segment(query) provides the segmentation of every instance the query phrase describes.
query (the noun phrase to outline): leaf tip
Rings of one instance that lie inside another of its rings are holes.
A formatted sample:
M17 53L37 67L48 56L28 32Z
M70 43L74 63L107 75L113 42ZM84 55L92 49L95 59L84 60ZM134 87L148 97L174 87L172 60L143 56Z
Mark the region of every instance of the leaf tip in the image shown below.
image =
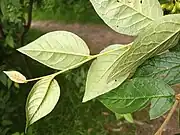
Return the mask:
M15 50L19 51L17 52L22 52L21 49L21 48Z
M86 98L83 98L82 103L84 103L88 101Z
M94 99L85 95L84 96L82 102L83 103L90 101L92 99Z

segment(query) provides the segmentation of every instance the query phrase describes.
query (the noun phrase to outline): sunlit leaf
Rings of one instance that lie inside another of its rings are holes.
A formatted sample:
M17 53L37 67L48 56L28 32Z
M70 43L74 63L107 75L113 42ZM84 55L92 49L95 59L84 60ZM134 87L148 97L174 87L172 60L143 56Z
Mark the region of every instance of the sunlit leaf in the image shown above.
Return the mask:
M0 74L0 81L5 87L7 84L7 77L2 71Z
M38 81L33 87L28 96L26 104L26 129L32 124L48 114L53 110L59 99L60 95L60 88L56 80L52 77L50 76Z
M135 40L131 48L122 55L117 61L114 66L114 69L109 76L109 81L112 81L121 76L128 73L134 74L135 71L137 67L141 65L143 62L149 58L154 56L165 51L170 48L174 47L177 44L180 37L180 15L176 14L178 15L169 15L162 17L162 18L155 21L150 25L142 32L139 35Z
M133 123L134 122L133 118L131 114L124 114L124 115L125 121L126 119L129 123Z
M112 45L103 50L101 53L107 53L107 54L97 57L97 59L93 61L88 72L87 78L86 85L85 93L83 98L83 102L85 102L103 94L108 92L114 88L115 88L120 84L127 78L129 74L126 74L122 77L118 78L112 82L111 83L107 83L107 80L110 73L113 69L113 66L114 64L121 55L127 51L130 46L124 45L120 45L116 44L118 45Z
M157 19L163 16L163 13L159 2L157 1L159 0L90 0L93 6L98 14L104 21L104 22L114 30L120 33L126 34L129 35L136 35L151 23L152 21Z
M5 40L5 43L12 48L14 48L14 42L13 38L10 34L8 35L7 36Z
M75 65L81 62L89 57L89 50L86 44L81 38L74 34L70 32L64 31L54 31L56 32L51 32L46 34L42 36L36 40L23 47L17 50L24 54L41 63L45 65L54 69L63 70L67 68Z
M123 118L129 122L129 123L133 123L133 118L131 114L130 113L126 114L121 114L115 113L116 118L118 119L122 119Z
M16 71L4 71L5 74L13 81L17 83L26 83L26 77L24 76L20 73Z

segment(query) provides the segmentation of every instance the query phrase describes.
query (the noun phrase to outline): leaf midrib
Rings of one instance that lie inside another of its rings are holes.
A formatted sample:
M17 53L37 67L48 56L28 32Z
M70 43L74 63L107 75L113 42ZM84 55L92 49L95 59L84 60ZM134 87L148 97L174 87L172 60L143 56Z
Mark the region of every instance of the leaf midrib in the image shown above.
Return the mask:
M129 64L128 67L130 66L135 63L137 63L137 61L138 61L146 56L148 56L146 55L152 52L160 46L166 42L171 38L177 34L180 30L180 28L172 34L166 39L163 41L157 46L152 49L148 52L146 52L148 53L141 56L141 57L137 59L136 62ZM127 68L127 67L123 67L125 68L121 68L123 69L115 74L112 76L111 76L109 80L113 80L114 77L118 74L119 74L119 72L120 72ZM120 58L121 58L119 61L123 58L123 54ZM179 25L180 25L180 23L175 23Z
M170 98L174 96L173 94L171 95L166 95L168 96L162 95L155 95L143 97L134 97L120 98L118 96L118 99L116 98L111 98L107 97L103 98L101 96L101 99L106 99L113 100L135 100L146 99L150 98L148 99L157 98Z
M150 16L146 16L145 14L142 13L144 12L140 12L139 10L139 12L134 8L130 7L132 6L126 5L126 4L122 2L122 3L130 8L131 8L135 11L139 13L146 18L147 18L152 21L155 19L148 17Z
M115 61L112 61L114 62L110 64L112 65L109 65L107 69L103 72L103 75L102 73L100 77L97 82L97 83L104 77L109 70L111 68L120 56L121 56L130 49L128 48L129 46L125 46L121 48L114 49L111 51L109 53L117 51L122 49L126 47L127 47L127 49L123 51L121 55L118 56L118 58L117 57ZM105 52L104 51L104 53L105 53ZM102 55L102 57L103 57L103 56Z
M71 55L82 56L87 57L91 55L85 54L84 54L72 52L59 51L53 50L43 50L33 49L35 50L27 49L18 49L19 52L23 53L29 51L34 52L38 52L42 53L40 52L51 53L55 53L62 54Z
M48 86L46 90L46 92L42 100L42 101L35 112L29 120L29 122L27 123L31 123L30 122L34 117L38 111L40 107L43 103L47 96L48 91L53 80L53 79L52 77L48 84ZM28 125L29 125L30 124L28 124Z

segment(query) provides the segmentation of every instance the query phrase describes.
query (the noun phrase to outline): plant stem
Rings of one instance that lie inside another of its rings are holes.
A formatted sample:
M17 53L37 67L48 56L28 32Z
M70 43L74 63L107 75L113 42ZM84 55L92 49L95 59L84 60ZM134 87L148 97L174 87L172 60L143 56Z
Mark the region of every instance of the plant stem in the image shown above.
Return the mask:
M24 39L27 32L28 32L31 25L32 19L32 13L34 0L29 0L28 14L27 22L28 23L24 25L24 30L21 36L21 45L22 47L24 43ZM21 2L23 2L22 0Z
M47 75L45 76L32 79L29 79L25 82L29 82L39 80L45 78L45 77L53 75L56 76L70 70L75 68L93 59L97 57L97 55L93 55L95 56L92 56L81 62L66 69L60 71L53 74Z
M165 120L161 126L158 130L154 135L162 135L162 133L164 128L167 124L171 118L177 107L179 103L179 101L177 98L173 106L167 116Z
M3 31L3 28L2 25L0 24L0 35L2 36L3 39L5 38L5 35ZM1 22L0 22L1 23Z
M118 50L122 48L122 47L114 49L107 51L106 51L102 53L96 54L98 55L91 55L86 57L88 58L83 61L79 63L77 63L77 64L65 69L60 71L53 74L47 75L45 76L32 79L29 79L25 82L29 82L39 80L45 78L45 77L53 75L56 76L70 70L76 68L85 63L91 60L101 56L106 55L110 53ZM126 47L128 46L123 46Z
M29 0L28 13L27 24L24 25L24 30L20 38L20 46L22 47L24 45L24 41L26 33L28 32L31 25L32 19L32 13L34 0ZM26 57L22 56L22 60L24 63L26 67L26 71L29 77L32 77L30 70L28 66ZM20 2L22 5L23 7L24 5L24 0L20 0Z

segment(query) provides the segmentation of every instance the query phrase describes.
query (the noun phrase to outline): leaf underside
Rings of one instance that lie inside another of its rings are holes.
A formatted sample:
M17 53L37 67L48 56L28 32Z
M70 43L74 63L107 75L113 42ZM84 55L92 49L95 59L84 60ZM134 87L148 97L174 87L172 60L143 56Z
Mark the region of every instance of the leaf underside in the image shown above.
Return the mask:
M135 72L137 67L141 65L145 60L165 51L170 48L174 47L178 42L180 35L180 15L167 15L158 20L155 21L150 25L142 32L139 35L135 40L130 49L123 54L117 61L114 65L114 70L110 73L109 77L109 81L115 80L115 79L120 77L127 73L131 72L131 74L135 74L133 73Z
M48 114L53 110L59 99L60 95L60 88L56 80L52 77L50 76L38 81L33 87L28 96L26 104L26 129L32 124Z
M26 83L26 77L17 71L3 71L11 80L17 83Z
M74 34L70 32L64 31L55 31L46 34L42 36L36 40L23 47L18 49L18 51L47 66L54 69L63 70L67 68L75 65L87 59L90 53L88 48L86 44L81 38Z
M157 19L163 16L163 12L159 2L156 0L90 0L93 6L97 13L103 20L107 25L117 32L124 34L135 36L151 23L152 21Z
M85 93L83 98L83 102L85 102L103 94L108 92L114 88L115 88L125 80L129 75L129 73L125 74L124 76L119 78L115 80L110 83L107 83L107 81L109 74L112 70L113 65L119 57L129 49L130 45L121 45L115 44L117 45L112 45L103 50L101 53L108 53L98 57L95 59L91 65L87 76Z

